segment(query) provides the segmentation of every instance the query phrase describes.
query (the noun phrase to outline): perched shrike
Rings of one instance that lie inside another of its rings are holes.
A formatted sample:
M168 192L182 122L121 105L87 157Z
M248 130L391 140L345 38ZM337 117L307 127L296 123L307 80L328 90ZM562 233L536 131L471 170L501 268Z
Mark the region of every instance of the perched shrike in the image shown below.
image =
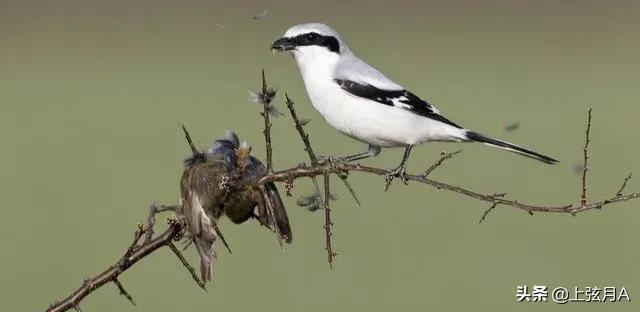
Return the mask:
M336 31L326 25L318 23L310 23L296 25L287 30L283 37L272 43L272 50L287 53L293 56L297 63L309 97L313 105L317 109L330 125L347 136L369 144L368 151L342 158L346 161L353 161L378 155L383 147L405 147L404 154L399 166L391 171L386 177L388 183L395 177L404 178L407 159L414 145L432 141L457 142L479 142L526 156L553 165L557 160L521 146L493 138L462 127L445 117L434 107L360 59L351 51Z

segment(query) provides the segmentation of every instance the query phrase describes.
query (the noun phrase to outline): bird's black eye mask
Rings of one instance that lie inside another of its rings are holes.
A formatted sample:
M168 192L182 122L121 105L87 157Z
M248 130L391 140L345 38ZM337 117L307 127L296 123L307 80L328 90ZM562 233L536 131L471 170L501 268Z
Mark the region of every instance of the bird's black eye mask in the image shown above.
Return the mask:
M340 54L340 46L339 42L335 36L329 36L321 35L315 32L303 34L297 36L290 39L297 46L319 46L326 47L329 51Z

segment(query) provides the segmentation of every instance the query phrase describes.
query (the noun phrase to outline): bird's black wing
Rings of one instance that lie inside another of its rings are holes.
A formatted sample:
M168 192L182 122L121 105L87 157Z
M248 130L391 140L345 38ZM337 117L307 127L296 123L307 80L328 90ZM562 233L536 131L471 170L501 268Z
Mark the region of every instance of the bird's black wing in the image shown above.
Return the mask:
M431 105L414 94L406 90L387 90L378 88L368 84L364 84L344 79L335 79L335 82L344 90L353 95L371 100L379 103L404 109L421 116L436 120L441 122L461 129L461 127L443 116Z

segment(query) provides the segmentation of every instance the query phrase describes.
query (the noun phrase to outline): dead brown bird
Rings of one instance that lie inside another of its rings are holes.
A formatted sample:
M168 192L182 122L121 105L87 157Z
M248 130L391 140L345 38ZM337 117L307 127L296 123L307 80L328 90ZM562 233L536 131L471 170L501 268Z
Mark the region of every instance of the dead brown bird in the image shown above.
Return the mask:
M285 208L275 184L270 182L259 185L258 181L264 176L266 170L261 162L251 155L251 147L244 141L241 145L237 136L231 131L224 137L215 141L211 149L205 152L198 151L193 145L186 129L183 128L194 155L184 161L185 169L182 176L178 213L185 218L188 231L193 240L201 259L201 276L204 282L211 281L211 269L216 260L214 244L217 237L229 248L216 223L223 213L234 223L242 223L254 217L262 224L275 231L279 239L290 243L292 239L291 229Z

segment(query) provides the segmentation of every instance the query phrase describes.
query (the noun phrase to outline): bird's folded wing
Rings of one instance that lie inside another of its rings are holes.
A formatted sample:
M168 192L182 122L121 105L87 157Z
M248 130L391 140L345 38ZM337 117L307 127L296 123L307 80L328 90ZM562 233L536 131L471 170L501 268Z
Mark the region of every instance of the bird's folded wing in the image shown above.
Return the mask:
M379 103L404 109L421 116L429 118L459 128L463 128L441 115L437 109L428 103L407 90L401 89L389 90L376 87L372 85L345 79L335 79L335 82L344 90L355 96L368 99Z

